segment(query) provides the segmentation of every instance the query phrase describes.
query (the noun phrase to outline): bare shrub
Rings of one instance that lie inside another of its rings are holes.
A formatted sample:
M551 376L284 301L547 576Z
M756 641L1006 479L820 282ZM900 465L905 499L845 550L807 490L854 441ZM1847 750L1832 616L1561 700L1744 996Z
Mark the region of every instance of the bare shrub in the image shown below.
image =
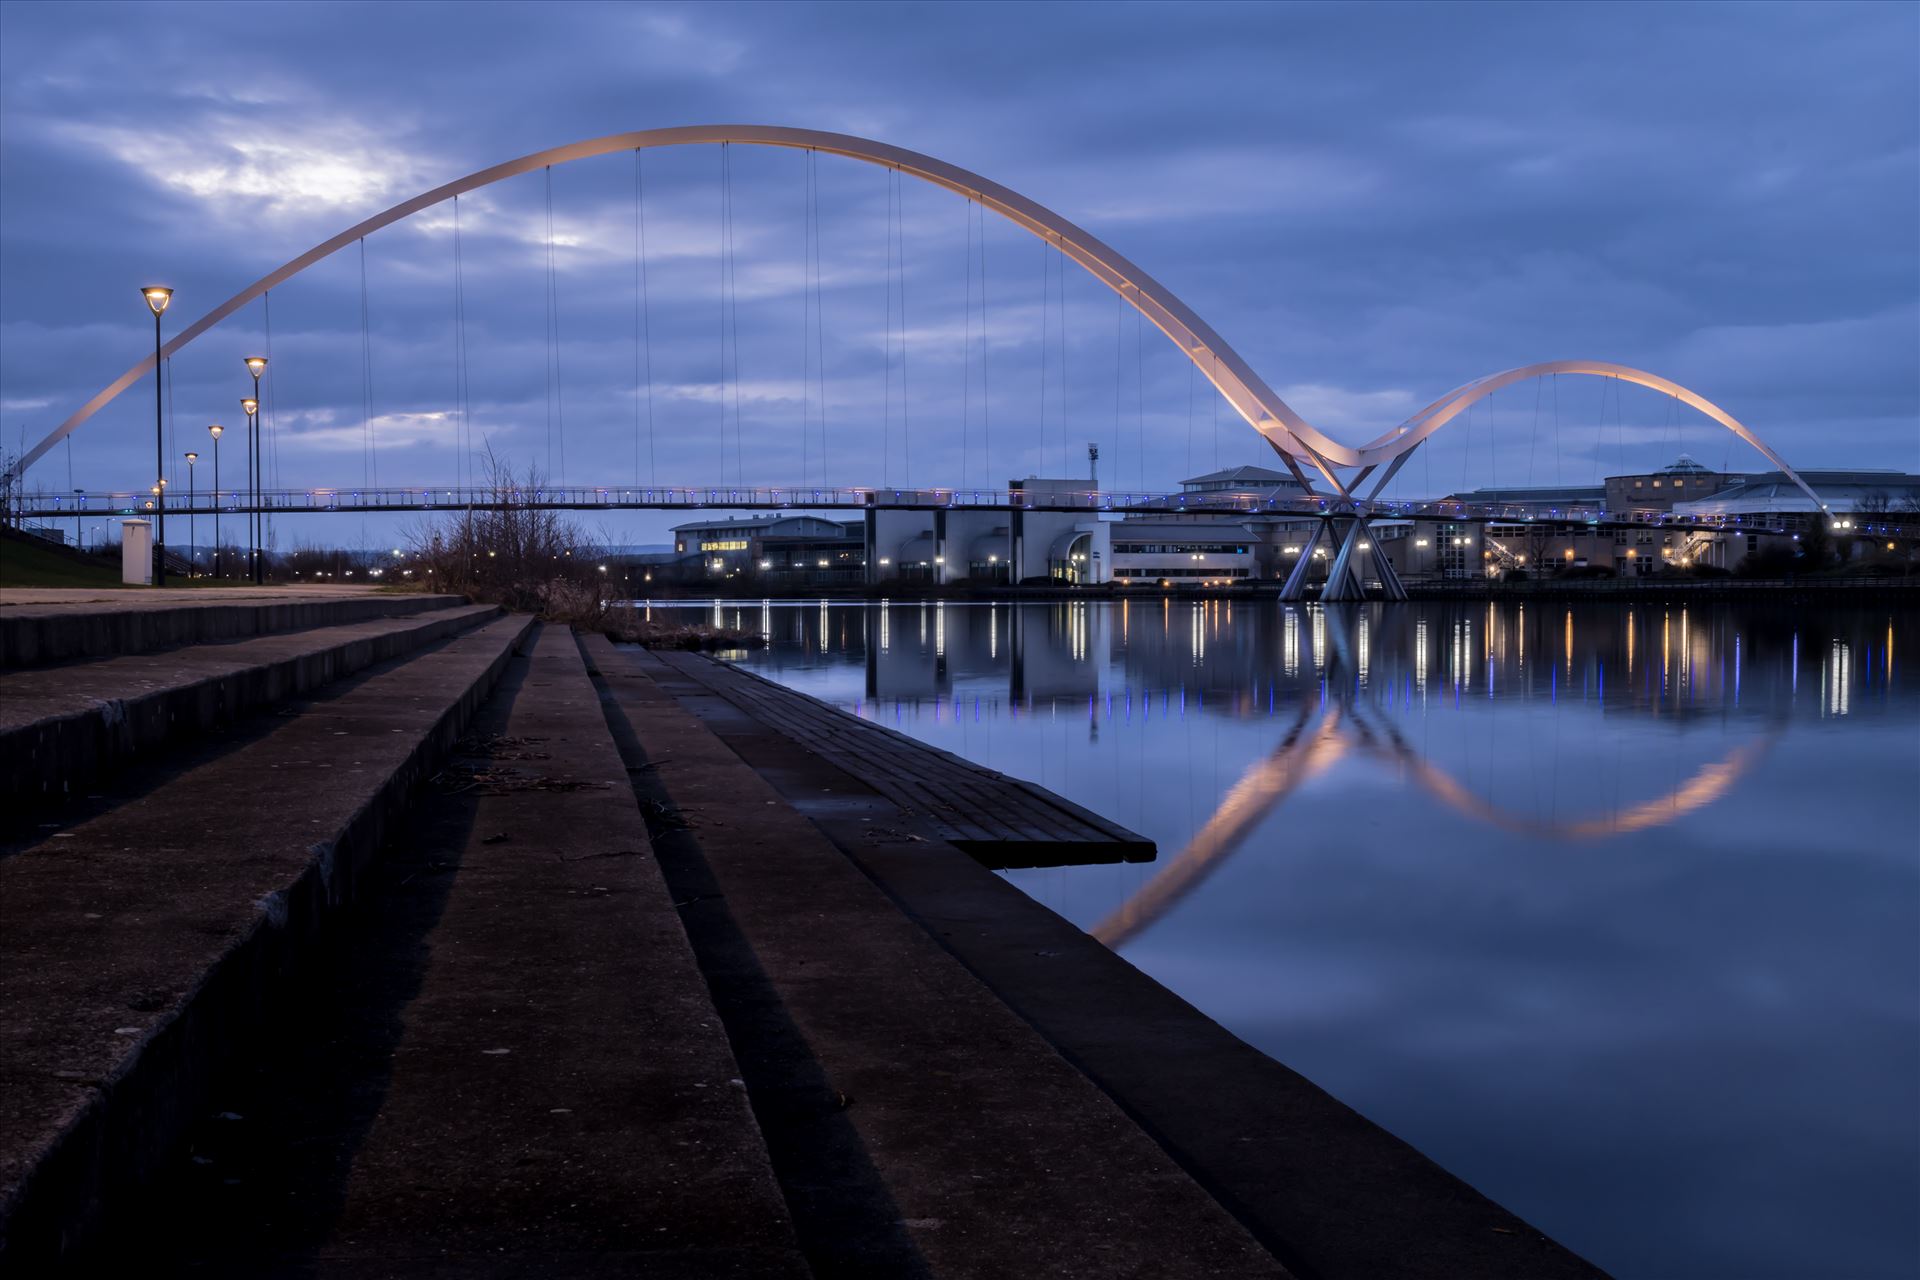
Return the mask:
M577 526L554 511L529 505L545 487L545 478L531 465L520 475L488 449L483 458L487 501L416 529L408 537L416 568L415 581L436 590L464 594L475 600L537 615L545 619L598 629L609 608L599 552Z

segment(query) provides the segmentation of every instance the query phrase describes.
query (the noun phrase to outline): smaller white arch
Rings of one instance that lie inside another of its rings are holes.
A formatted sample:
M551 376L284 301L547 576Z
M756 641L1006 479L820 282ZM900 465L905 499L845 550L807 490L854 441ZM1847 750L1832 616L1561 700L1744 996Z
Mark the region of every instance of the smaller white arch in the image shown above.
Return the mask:
M1789 464L1748 428L1712 401L1669 379L1633 367L1602 361L1564 360L1539 363L1488 375L1462 385L1407 419L1401 425L1362 446L1356 452L1361 466L1372 466L1390 462L1407 453L1475 403L1505 387L1530 378L1564 373L1611 378L1656 390L1672 396L1731 431L1773 463L1822 510L1826 505Z

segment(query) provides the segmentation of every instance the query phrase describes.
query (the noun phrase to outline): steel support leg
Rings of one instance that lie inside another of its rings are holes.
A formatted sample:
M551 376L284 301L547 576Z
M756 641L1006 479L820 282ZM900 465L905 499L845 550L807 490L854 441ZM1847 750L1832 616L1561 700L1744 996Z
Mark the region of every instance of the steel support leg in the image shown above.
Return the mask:
M1371 553L1382 584L1385 599L1398 602L1403 602L1409 599L1408 593L1392 564L1378 537L1371 537Z
M1353 554L1365 525L1364 519L1355 516L1349 525L1330 569L1326 585L1321 594L1322 603L1365 600L1365 592L1353 569L1352 562Z
M1326 522L1322 518L1302 546L1298 559L1283 585L1279 597L1283 601L1296 602L1304 600L1308 575L1314 551L1326 527Z

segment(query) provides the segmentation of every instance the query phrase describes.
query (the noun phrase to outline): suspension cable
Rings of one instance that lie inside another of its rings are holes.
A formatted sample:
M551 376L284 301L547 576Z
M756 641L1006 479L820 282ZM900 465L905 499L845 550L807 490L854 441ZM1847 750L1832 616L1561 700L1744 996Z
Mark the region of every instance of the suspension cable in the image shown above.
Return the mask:
M363 486L371 490L377 482L377 458L373 422L372 349L370 333L370 315L365 236L359 240L360 253L363 407Z
M903 471L909 486L911 486L911 456L910 403L908 389L908 333L906 307L906 279L904 235L904 190L897 166L892 173L896 191L897 231L899 246L899 283L900 293L899 314L901 330L900 339L903 451Z
M734 192L732 180L732 154L729 146L726 157L726 250L728 281L729 327L733 357L733 373L732 378L734 413L735 483L744 485L744 458L741 357L738 322L737 242L735 233Z
M963 206L964 220L963 346L962 395L962 464L960 478L963 488L970 483L971 472L970 435L972 369L973 290L974 284L973 265L974 205L971 197L967 197Z
M1535 476L1534 471L1542 396L1544 389L1541 379L1535 378L1536 395L1529 446L1528 463L1528 486L1533 487Z
M1041 352L1039 392L1040 418L1039 471L1044 472L1047 440L1047 404L1048 364L1050 336L1048 317L1050 298L1050 249L1044 236L1041 240L1042 254L1041 307Z
M1216 385L1213 399L1213 461L1215 470L1219 470L1221 465L1220 448L1220 402L1222 398ZM1213 359L1216 379L1218 375L1218 356L1214 355Z
M545 274L543 297L545 325L543 335L543 370L546 424L547 479L551 481L554 474L554 452L553 429L554 424L552 340L554 295L553 286L553 244L551 185L551 165L544 170L545 198L546 240L544 248Z
M1124 302L1117 292L1114 296L1115 303L1116 337L1115 350L1113 474L1117 481L1121 475L1122 412L1121 404L1122 398L1124 353Z
M1551 396L1552 430L1555 459L1555 484L1561 485L1565 484L1562 457L1560 416L1558 410L1557 385L1558 373L1551 376L1550 386Z
M1486 399L1486 420L1489 457L1490 479L1493 487L1497 490L1498 486L1496 433L1497 421L1495 392L1490 391Z
M547 166L547 199L550 312L552 319L552 383L554 407L554 435L558 458L557 468L548 479L556 485L563 484L567 467L565 449L564 408L564 373L562 365L562 335L557 283L557 245L554 230L551 166Z
M1053 241L1057 260L1055 274L1060 336L1060 365L1059 392L1061 435L1063 452L1060 476L1064 478L1070 475L1072 465L1068 415L1068 344L1066 282L1066 262L1059 252L1058 237Z
M986 294L986 245L987 229L984 206L976 204L973 211L975 222L974 243L978 261L978 281L973 294L979 313L976 329L981 372L981 406L983 430L982 467L980 484L991 489L993 485L993 470L991 456L990 404L990 356L989 315Z
M812 213L812 149L808 148L801 156L803 187L802 193L803 213L802 345L801 462L800 476L802 488L810 484L811 404L813 381L812 361L813 349L813 310Z
M1613 383L1615 416L1616 422L1617 462L1621 474L1626 474L1626 446L1624 436L1624 413L1621 387L1617 376L1610 376L1609 381Z
M1471 459L1471 446L1473 427L1474 406L1470 401L1464 415L1464 425L1463 450L1460 492L1465 495L1469 482Z
M277 366L273 361L270 299L271 291L262 294L265 344L265 356L268 362L266 371L264 412L266 423L272 487L278 488L281 482L276 407ZM266 543L273 546L273 522L270 514L266 519Z
M646 228L644 204L643 149L635 147L635 197L637 294L636 373L644 376L649 485L657 485L657 469L651 348L649 283L646 262ZM636 486L639 478L638 445L639 403L636 397L636 445L635 466ZM644 342L644 359L642 363L640 347Z
M824 366L824 278L821 245L821 223L818 174L818 152L809 151L809 164L812 192L812 254L814 267L815 365L818 393L816 402L821 434L820 450L822 486L829 484L831 474L828 468L828 415Z
M885 262L884 278L885 298L885 324L883 344L883 411L881 421L883 441L883 484L892 484L891 460L892 376L893 342L894 271L893 218L894 187L889 169L886 173Z
M977 232L976 237L980 261L980 277L978 298L980 307L979 346L981 371L983 442L983 468L986 487L995 489L991 452L991 404L987 245L987 229L984 219L984 205L976 205Z
M167 466L162 473L163 480L169 470L175 472L168 484L178 492L177 464L173 460L178 454L174 413L173 374L170 355L166 361L163 380L166 386L167 410Z
M1144 374L1144 316L1136 309L1135 314L1136 336L1136 408L1138 439L1136 466L1139 491L1144 492L1146 488L1144 476L1145 451Z
M1186 468L1192 475L1193 469L1194 418L1197 366L1188 360L1189 381L1187 403L1187 415Z
M453 198L454 302L454 378L455 400L454 417L456 460L454 479L457 486L465 490L468 482L466 471L469 441L466 344L464 320L464 279L463 244L458 195Z

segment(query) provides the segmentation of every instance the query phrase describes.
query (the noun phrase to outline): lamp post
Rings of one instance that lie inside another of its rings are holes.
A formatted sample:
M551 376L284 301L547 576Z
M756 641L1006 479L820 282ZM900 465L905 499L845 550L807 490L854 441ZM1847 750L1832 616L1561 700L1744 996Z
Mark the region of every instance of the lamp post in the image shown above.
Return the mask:
M76 498L75 511L76 546L84 552L84 541L81 524L85 490L76 488L74 492Z
M189 451L184 454L189 470L189 516L190 522L189 545L189 565L197 565L197 517L195 513L195 475L194 468L198 458L197 452Z
M208 428L214 443L213 454L213 493L215 501L215 544L213 556L213 573L216 578L220 577L221 535L220 512L219 463L219 441L225 429L219 424L213 424Z
M159 483L155 485L156 536L153 549L153 581L155 586L164 586L165 576L164 547L165 542L164 505L163 408L161 318L170 303L173 289L162 286L148 286L141 291L155 321L156 427L156 473Z
M257 550L255 582L264 582L264 562L259 558L265 549L259 545L263 542L264 519L260 511L260 497L264 475L263 461L260 457L260 443L258 427L260 380L268 362L264 356L248 356L243 359L253 381L253 392L250 398L250 427L251 449L255 458L254 475L254 509L252 518Z
M261 581L260 554L257 535L257 474L256 439L254 424L258 406L257 398L247 397L240 402L247 420L248 462L248 492L249 498L248 527L249 548L248 577L257 584Z

